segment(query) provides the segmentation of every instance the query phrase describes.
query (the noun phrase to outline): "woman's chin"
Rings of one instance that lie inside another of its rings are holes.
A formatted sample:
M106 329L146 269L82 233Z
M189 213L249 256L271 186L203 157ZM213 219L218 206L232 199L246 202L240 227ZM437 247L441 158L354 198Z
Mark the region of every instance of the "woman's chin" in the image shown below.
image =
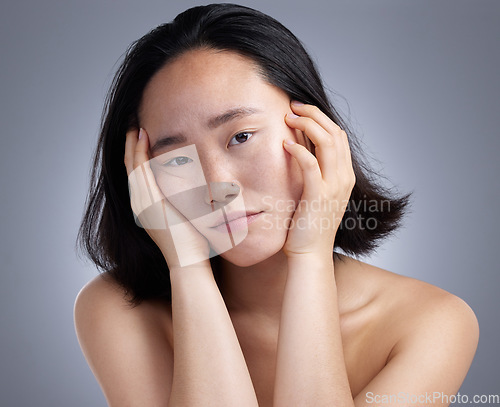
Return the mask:
M271 242L262 241L255 244L251 244L246 240L231 249L219 254L223 259L239 267L249 267L264 261L276 254L283 248L284 242Z

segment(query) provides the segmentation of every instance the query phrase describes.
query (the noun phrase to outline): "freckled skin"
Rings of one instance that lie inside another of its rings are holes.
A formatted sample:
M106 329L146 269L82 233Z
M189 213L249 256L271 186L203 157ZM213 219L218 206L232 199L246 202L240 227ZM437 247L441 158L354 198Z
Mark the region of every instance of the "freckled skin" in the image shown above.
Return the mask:
M296 162L283 148L283 142L287 137L303 143L302 135L286 125L283 117L290 111L290 99L282 90L269 84L260 76L254 63L249 59L230 52L199 50L189 52L161 69L150 81L144 92L140 112L140 125L147 130L151 146L164 134L183 134L187 139L186 143L165 148L156 154L160 154L191 144L195 144L207 182L230 182L236 179L240 185L246 210L264 211L264 215L250 225L246 239L240 244L222 256L235 265L244 266L264 260L280 250L286 240L288 220L293 216L293 207L277 202L298 202L302 192L303 181L301 172ZM236 107L251 107L262 112L235 119L214 129L207 128L207 119ZM254 133L247 141L232 138L242 130ZM234 145L228 145L231 140Z
M235 333L251 378L259 406L273 406L278 336L291 338L322 339L330 335L312 335L332 314L320 312L306 314L310 319L320 315L324 320L313 329L303 329L303 324L309 320L300 316L312 307L326 284L320 284L297 313L284 309L282 302L284 288L290 274L282 249L287 239L286 220L294 215L294 205L301 197L304 184L302 174L295 159L283 149L283 140L290 138L304 144L303 134L286 126L283 116L290 111L290 100L282 91L262 80L251 60L229 52L199 50L186 53L160 70L152 79L145 90L139 114L140 126L147 130L151 147L164 134L184 134L188 141L182 145L170 146L170 150L195 144L206 182L239 182L247 210L265 211L265 217L249 225L248 235L242 243L220 256L226 260L222 268L223 284L218 287L204 279L203 273L188 274L185 286L177 277L177 298L196 299L187 306L178 306L176 313L201 305L189 318L177 317L190 329L175 329L173 305L162 300L147 300L132 309L125 303L128 294L106 273L93 279L79 294L75 306L75 323L82 350L111 405L163 405L171 394L174 367L174 334L187 334L176 343L203 341L182 354L185 361L194 351L203 349L218 323L217 335L226 330L217 340L225 340ZM349 393L342 403L318 403L322 405L374 405L366 401L367 391L374 395L393 394L403 391L416 395L438 391L447 394L456 394L474 356L479 333L476 318L469 306L457 297L429 284L389 272L340 254L334 266L336 306L328 307L340 319L331 332L341 334L341 345L336 347L344 362L322 366L321 377L327 368L348 379ZM213 129L206 126L207 119L236 107L252 107L264 112L235 120ZM193 366L204 363L203 368L191 370L194 374L227 362L227 354L200 352L191 362ZM295 269L296 289L290 298L299 301L307 289L307 277L316 275L307 267ZM281 315L293 315L299 322L299 328L290 335L280 325ZM317 349L304 339L291 349L290 358ZM228 144L241 132L253 133L252 137L234 146ZM182 189L184 180L171 177L169 187ZM230 318L230 330L223 323L228 311ZM298 370L306 377L318 377L303 369ZM193 315L201 317L195 326L190 325ZM206 321L204 334L194 335ZM212 300L202 304L198 299L212 296ZM266 219L271 220L276 227L269 228ZM154 158L167 154L164 150L157 153ZM422 267L434 267L423 260Z

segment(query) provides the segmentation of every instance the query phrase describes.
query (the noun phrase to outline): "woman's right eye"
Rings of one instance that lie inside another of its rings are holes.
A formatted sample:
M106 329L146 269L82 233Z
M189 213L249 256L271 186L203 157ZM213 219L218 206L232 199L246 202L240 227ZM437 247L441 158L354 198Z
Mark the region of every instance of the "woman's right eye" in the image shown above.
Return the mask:
M180 157L176 157L164 163L163 166L174 167L178 167L186 164L193 161L193 160L188 157L182 156L178 156Z

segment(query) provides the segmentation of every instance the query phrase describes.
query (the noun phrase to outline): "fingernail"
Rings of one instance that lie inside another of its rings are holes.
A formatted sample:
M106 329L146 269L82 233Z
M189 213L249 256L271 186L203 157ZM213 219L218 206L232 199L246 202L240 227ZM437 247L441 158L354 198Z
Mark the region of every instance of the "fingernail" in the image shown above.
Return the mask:
M140 127L138 138L139 140L143 137L144 133L143 129L141 128Z
M302 106L305 104L301 102L296 100L293 100L291 103L296 106Z
M295 119L293 118L298 118L299 116L293 113L289 113L286 115L290 118Z
M289 145L293 145L296 144L295 141L294 141L291 139L287 139L286 141L285 139L285 144Z

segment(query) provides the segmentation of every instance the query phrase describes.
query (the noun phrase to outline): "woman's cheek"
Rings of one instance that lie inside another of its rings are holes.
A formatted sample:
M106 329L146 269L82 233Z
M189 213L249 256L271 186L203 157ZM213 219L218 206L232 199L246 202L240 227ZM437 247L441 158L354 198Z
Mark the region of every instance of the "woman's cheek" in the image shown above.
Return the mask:
M204 186L195 186L195 183L187 179L172 176L164 172L164 173L157 174L156 179L158 187L167 200L188 220L197 217L203 210L202 206L204 206Z

